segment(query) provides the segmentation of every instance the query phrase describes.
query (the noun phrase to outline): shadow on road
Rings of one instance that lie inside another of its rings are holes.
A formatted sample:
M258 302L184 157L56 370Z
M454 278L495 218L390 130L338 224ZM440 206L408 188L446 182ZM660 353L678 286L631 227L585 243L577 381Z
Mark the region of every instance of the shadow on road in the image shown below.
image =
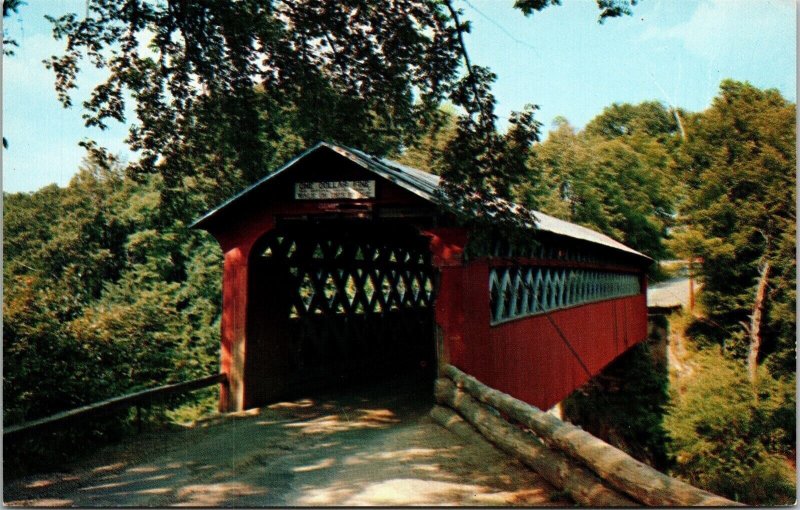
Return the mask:
M99 451L85 461L58 472L23 478L4 484L4 500L8 505L43 506L226 506L355 505L571 505L556 490L536 474L486 443L468 443L435 424L427 415L432 403L430 383L406 377L371 385L275 404L236 415L205 420L188 430L143 435L121 445Z

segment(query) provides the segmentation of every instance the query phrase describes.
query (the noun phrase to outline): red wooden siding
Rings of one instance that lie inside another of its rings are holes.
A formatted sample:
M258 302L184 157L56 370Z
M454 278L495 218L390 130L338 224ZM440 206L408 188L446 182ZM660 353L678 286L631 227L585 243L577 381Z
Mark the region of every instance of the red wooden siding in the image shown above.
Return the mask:
M559 402L589 379L584 369L544 314L515 319L494 326L490 325L490 311L488 287L489 264L485 261L476 261L463 266L463 282L460 290L451 285L441 289L437 306L437 323L446 330L456 326L449 312L443 322L438 322L439 311L453 306L469 311L463 315L459 332L444 332L445 348L451 364L472 375L488 385L540 408L547 409ZM638 295L607 300L548 312L593 375L630 347L646 338L647 330L646 292Z

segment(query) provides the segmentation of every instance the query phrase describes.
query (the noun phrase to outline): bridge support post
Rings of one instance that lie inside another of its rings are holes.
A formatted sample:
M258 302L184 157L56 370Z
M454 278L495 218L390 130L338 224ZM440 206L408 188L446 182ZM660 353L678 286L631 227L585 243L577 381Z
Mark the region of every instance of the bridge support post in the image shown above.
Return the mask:
M221 323L221 346L220 371L227 375L228 384L221 385L219 407L220 412L229 412L242 410L244 406L244 373L247 307L247 288L248 278L247 257L238 246L225 252L224 261L223 296L223 313Z
M461 257L467 238L464 229L448 228L436 228L421 233L429 238L429 245L432 255L432 263L439 272L435 294L434 340L436 344L437 369L440 376L444 367L458 359L459 350L463 344L464 313L461 304L463 292L463 267Z

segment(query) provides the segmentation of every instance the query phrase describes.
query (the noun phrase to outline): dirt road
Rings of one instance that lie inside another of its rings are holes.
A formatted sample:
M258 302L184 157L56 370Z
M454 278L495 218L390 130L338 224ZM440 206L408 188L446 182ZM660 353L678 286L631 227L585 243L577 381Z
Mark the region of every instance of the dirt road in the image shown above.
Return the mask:
M484 442L467 442L435 424L426 414L431 407L430 386L397 381L363 389L349 389L315 398L280 403L239 416L210 420L187 430L144 435L93 454L90 458L56 473L35 476L4 483L4 502L10 505L63 506L237 506L342 505L547 505L568 506L572 504L537 474Z
M665 281L648 286L647 299L649 307L661 307L665 308L678 307L688 308L689 298L689 279L686 277L677 277ZM695 283L695 291L699 288L699 284Z

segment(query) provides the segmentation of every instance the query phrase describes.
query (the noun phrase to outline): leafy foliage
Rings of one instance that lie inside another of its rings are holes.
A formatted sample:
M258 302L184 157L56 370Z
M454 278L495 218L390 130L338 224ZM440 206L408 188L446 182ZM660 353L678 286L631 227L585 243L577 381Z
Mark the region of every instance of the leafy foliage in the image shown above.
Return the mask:
M662 387L654 386L654 373L631 361L629 352L594 381L571 396L564 405L568 417L639 458L659 467L673 465L674 473L693 484L750 504L788 504L794 496L792 459L796 449L795 420L795 230L795 108L775 91L758 89L746 83L725 81L711 107L703 112L669 111L657 103L610 106L578 133L562 118L545 142L536 146L531 178L521 196L533 195L547 212L600 229L657 258L673 252L685 258L699 258L702 316L688 320L686 331L697 354L688 361L695 376L675 386L666 405L656 406ZM749 318L753 312L759 268L770 262L766 312L761 329L763 337L755 383L747 379L745 362L750 342ZM626 363L623 377L616 377L621 363Z
M718 325L715 337L735 357L744 357L747 351L748 319L753 312L759 268L767 261L771 266L763 345L760 358L778 375L793 373L795 364L796 190L795 105L788 103L776 90L760 90L747 83L724 81L720 93L708 110L691 118L687 130L689 141L685 148L685 164L680 169L689 185L684 213L684 225L676 233L673 247L684 256L703 257L699 271L703 284L701 298L711 321Z
M86 125L104 126L108 120L124 120L126 93L134 100L137 122L132 125L129 138L130 146L142 155L131 171L135 176L157 172L163 177L165 206L181 200L186 178L204 182L206 192L221 184L212 202L227 197L232 190L256 179L275 163L289 133L294 148L309 146L321 139L329 139L379 154L415 139L421 130L437 120L439 104L457 80L458 60L454 26L440 3L432 0L405 0L378 4L364 0L344 3L308 0L298 2L249 0L238 2L153 2L146 0L115 1L107 0L91 2L85 19L71 13L53 21L55 37L66 39L66 52L47 61L56 74L56 89L63 104L69 105L84 53L92 64L108 70L106 81L97 85L84 106ZM172 213L176 214L184 209L178 204Z
M607 18L618 17L624 15L629 15L633 12L631 8L637 4L639 0L596 0L597 5L600 10L599 22L604 22ZM515 0L514 7L519 9L527 16L551 6L561 5L561 0Z
M659 103L648 102L638 105L614 104L589 123L584 131L577 133L565 119L559 119L545 142L535 147L530 178L520 191L520 200L532 207L538 202L540 208L555 216L597 229L656 259L662 258L667 254L663 241L672 222L676 202L673 154L679 142L677 126L668 111Z
M466 76L453 95L454 102L467 105L468 115L462 115L458 120L455 134L446 145L445 150L437 155L435 166L443 179L441 202L460 220L472 226L474 232L487 233L491 228L504 230L507 237L513 237L528 228L534 219L531 213L514 204L514 191L527 173L527 160L531 145L538 140L538 122L534 118L535 106L529 104L523 112L511 114L509 131L500 135L495 128L495 99L489 91L489 85L496 77L485 68L472 68L472 72ZM478 236L473 236L472 241L477 244L482 243Z
M170 217L199 211L187 206L183 189L198 187L217 202L240 185L252 182L276 162L276 152L288 131L297 137L295 145L307 146L319 139L331 139L380 155L413 143L422 133L443 123L438 107L445 97L468 112L457 122L457 134L438 166L446 181L444 203L463 219L493 217L495 221L520 223L510 207L511 189L525 173L525 161L530 144L538 139L538 124L533 118L534 106L512 116L510 129L504 136L496 133L491 71L470 64L462 34L470 30L450 1L404 0L379 4L365 0L337 4L320 0L165 3L137 0L119 2L104 0L91 3L83 20L73 13L53 20L55 37L66 39L66 53L46 61L56 74L56 91L66 107L85 53L94 66L108 70L106 81L97 85L84 105L86 124L103 127L109 119L124 120L126 92L134 99L137 122L130 130L129 143L142 157L130 168L133 176L157 172L163 177L164 209ZM623 14L620 2L600 0L601 18ZM459 80L458 63L463 56L466 72ZM154 34L145 48L141 48L148 34ZM206 151L212 143L216 148L212 155Z
M673 396L673 406L664 420L671 437L668 447L675 460L674 473L695 485L747 504L776 505L791 504L795 499L794 472L787 458L794 451L796 438L794 409L796 405L794 380L780 381L771 378L764 368L755 396L740 363L726 358L712 350L698 352L692 359L696 373L684 394Z
M140 389L203 376L216 371L220 307L221 252L211 237L175 224L168 228L160 227L160 181L156 176L141 184L124 177L124 169L115 159L89 159L66 188L50 186L36 192L4 195L4 390L4 425L19 423ZM53 442L32 443L8 457L11 468L23 468L85 446L85 441L113 437L125 428L126 414L90 427L67 431Z
M446 104L441 110L442 123L424 134L409 147L402 147L398 153L391 155L392 159L411 167L434 173L441 171L437 166L436 158L440 158L446 151L448 144L452 143L453 138L457 135L456 127L457 115L454 108L450 105Z

